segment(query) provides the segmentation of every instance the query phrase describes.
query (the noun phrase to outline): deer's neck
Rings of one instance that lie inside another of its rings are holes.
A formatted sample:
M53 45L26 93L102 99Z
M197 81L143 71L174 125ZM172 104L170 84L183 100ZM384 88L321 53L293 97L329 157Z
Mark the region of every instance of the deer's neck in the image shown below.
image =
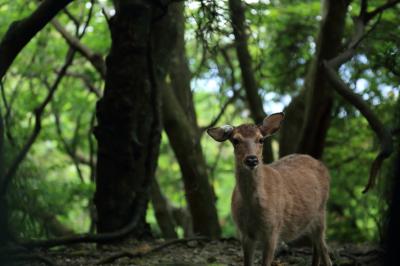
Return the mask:
M254 170L250 170L242 166L236 166L236 185L243 199L248 200L253 199L256 194L256 189L259 184L260 181L257 172L261 166L258 166L258 168Z

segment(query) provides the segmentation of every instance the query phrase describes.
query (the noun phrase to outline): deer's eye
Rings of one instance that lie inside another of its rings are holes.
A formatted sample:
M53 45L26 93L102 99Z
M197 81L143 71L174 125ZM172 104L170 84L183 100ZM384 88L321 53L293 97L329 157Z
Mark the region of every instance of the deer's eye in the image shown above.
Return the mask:
M239 144L239 140L235 138L233 138L232 141L233 145L235 145Z
M264 142L264 138L260 138L258 142L261 144L265 143Z

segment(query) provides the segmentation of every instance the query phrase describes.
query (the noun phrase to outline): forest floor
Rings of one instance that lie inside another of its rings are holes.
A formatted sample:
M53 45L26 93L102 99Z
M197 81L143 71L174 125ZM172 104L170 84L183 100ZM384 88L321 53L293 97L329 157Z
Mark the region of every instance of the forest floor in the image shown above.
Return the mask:
M224 239L220 240L192 240L164 241L160 240L145 242L128 242L123 244L109 245L104 245L97 247L93 244L81 244L62 248L43 250L38 250L16 256L19 260L13 262L9 261L4 265L71 265L75 266L82 265L150 265L159 266L163 265L172 266L210 266L243 265L243 260L239 241L235 239ZM331 257L335 265L345 266L350 265L366 265L370 266L381 265L383 252L379 248L367 245L336 245L331 243L330 247L331 253ZM273 266L294 265L311 265L311 248L290 248L286 247L281 249L277 252ZM255 259L255 265L260 265L261 252L258 249Z

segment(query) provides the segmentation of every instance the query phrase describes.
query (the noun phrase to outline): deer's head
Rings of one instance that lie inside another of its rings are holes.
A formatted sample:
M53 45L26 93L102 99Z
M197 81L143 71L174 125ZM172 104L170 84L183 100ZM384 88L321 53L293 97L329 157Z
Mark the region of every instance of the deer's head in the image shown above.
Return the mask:
M254 170L262 161L262 153L264 140L278 130L284 117L284 113L276 113L264 118L262 125L244 124L236 127L229 125L225 125L220 127L210 128L206 131L215 141L222 142L228 140L233 144L236 162L238 166L243 166L250 170Z

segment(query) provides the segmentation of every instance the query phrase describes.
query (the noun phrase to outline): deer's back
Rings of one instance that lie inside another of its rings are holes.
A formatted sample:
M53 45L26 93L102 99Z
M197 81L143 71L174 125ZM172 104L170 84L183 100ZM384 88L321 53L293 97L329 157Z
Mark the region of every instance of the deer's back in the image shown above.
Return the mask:
M285 157L265 167L267 172L272 170L275 174L265 176L264 189L265 195L275 195L278 199L276 205L280 209L274 210L279 217L277 222L281 227L281 237L285 240L292 240L308 232L314 225L314 221L320 220L321 215L324 215L326 202L328 198L330 177L327 168L319 161L307 155L298 154L294 154ZM265 201L266 215L267 217L270 208L274 209L275 206L268 206L268 200ZM271 187L269 183L279 182L277 188Z

